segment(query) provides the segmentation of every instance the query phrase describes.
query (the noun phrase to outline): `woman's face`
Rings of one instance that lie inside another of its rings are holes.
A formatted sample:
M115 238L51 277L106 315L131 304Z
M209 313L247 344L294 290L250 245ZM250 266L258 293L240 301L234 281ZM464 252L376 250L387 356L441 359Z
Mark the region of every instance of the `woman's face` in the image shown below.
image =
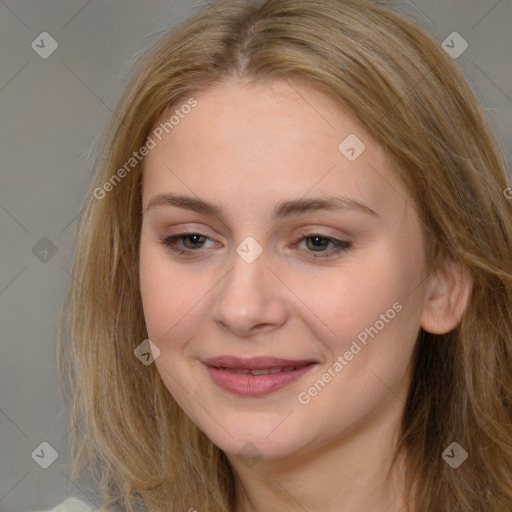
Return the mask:
M250 85L231 82L194 96L197 106L180 110L180 121L149 151L143 177L143 219L140 250L140 281L147 333L160 352L154 363L170 393L199 428L226 453L276 459L307 452L341 439L373 422L384 422L403 408L410 381L411 355L420 325L425 299L424 247L419 222L411 199L392 171L381 147L348 112L343 112L320 93L284 82Z

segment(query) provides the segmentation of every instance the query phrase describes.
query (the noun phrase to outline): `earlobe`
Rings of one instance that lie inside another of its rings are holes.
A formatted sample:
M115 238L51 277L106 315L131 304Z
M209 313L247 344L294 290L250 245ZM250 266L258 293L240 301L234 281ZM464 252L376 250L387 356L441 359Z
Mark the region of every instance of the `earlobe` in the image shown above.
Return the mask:
M435 269L429 279L423 312L420 325L424 330L433 334L442 334L452 331L459 323L470 299L473 285L473 281L467 268L463 263L455 261L452 257L447 257L443 263Z

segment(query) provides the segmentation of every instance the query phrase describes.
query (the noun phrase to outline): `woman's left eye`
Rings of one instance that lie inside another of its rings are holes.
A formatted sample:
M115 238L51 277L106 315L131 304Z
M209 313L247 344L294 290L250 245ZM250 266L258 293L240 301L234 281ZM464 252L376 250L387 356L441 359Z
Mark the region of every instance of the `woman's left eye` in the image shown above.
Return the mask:
M312 247L316 248L320 248L325 247L326 244L332 244L333 248L330 252L324 251L314 251L313 257L328 257L332 256L332 252L336 254L343 251L347 251L352 248L352 242L340 240L320 233L316 233L314 234L303 234L300 241L306 241L306 245L309 249L310 245L307 242L308 240L313 242ZM326 255L318 254L318 252L323 253L327 253Z
M306 241L306 248L322 249L319 251L315 250L306 252L311 252L314 258L323 257L329 257L333 255L332 252L337 253L351 249L353 243L341 240L319 233L302 234L299 242ZM206 240L211 240L210 238L199 233L182 233L165 238L162 242L168 249L175 253L191 255L192 252L198 252L197 249L202 249ZM334 247L329 251L325 250L327 244L330 244ZM185 249L175 244L178 242L184 242ZM186 242L190 242L192 246L187 246ZM307 244L309 240L313 244Z

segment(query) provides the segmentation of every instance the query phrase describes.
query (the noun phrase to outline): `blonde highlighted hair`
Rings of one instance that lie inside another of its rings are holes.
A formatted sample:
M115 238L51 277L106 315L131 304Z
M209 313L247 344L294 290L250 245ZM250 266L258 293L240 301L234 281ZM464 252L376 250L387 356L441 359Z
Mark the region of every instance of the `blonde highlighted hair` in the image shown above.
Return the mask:
M447 256L463 264L474 281L471 299L458 327L446 335L434 335L421 330L415 346L413 375L395 454L406 454L409 512L511 512L512 504L512 204L504 195L508 184L504 153L463 75L437 42L414 22L375 1L355 0L222 0L204 8L151 48L128 86L109 127L91 186L82 208L70 290L63 310L59 340L59 361L62 387L71 399L70 431L73 462L71 477L76 482L87 470L97 484L106 510L117 503L130 512L140 507L149 511L190 510L225 512L234 510L234 480L227 458L186 416L165 387L154 365L142 366L133 351L147 337L139 288L138 256L141 221L141 184L144 158L99 199L97 192L145 143L162 115L212 85L233 77L257 81L285 79L314 88L353 112L385 149L416 204L424 229L430 270ZM441 459L442 451L456 440L470 455L455 471Z

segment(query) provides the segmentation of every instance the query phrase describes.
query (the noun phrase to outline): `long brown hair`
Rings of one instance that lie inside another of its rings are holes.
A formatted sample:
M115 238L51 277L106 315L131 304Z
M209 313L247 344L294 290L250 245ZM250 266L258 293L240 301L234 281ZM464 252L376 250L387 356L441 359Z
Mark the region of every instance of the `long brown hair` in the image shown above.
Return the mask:
M130 512L140 505L150 511L187 510L232 511L235 481L226 457L185 415L165 387L154 365L142 366L133 351L147 337L138 281L138 255L141 221L141 182L144 159L125 165L143 147L163 113L185 103L210 85L233 76L260 81L279 78L311 86L351 110L385 149L416 203L423 224L430 268L448 256L462 263L471 275L474 289L458 328L442 336L420 330L414 353L414 370L395 454L405 453L408 468L406 488L413 512L496 512L512 510L512 202L503 194L508 185L503 151L460 69L438 43L414 22L376 2L357 0L222 0L203 9L151 48L128 86L109 127L92 184L82 208L71 285L61 321L59 347L62 387L69 384L73 481L87 469L94 478L107 509L116 502ZM467 450L469 459L454 470L442 458L442 452L454 441Z

